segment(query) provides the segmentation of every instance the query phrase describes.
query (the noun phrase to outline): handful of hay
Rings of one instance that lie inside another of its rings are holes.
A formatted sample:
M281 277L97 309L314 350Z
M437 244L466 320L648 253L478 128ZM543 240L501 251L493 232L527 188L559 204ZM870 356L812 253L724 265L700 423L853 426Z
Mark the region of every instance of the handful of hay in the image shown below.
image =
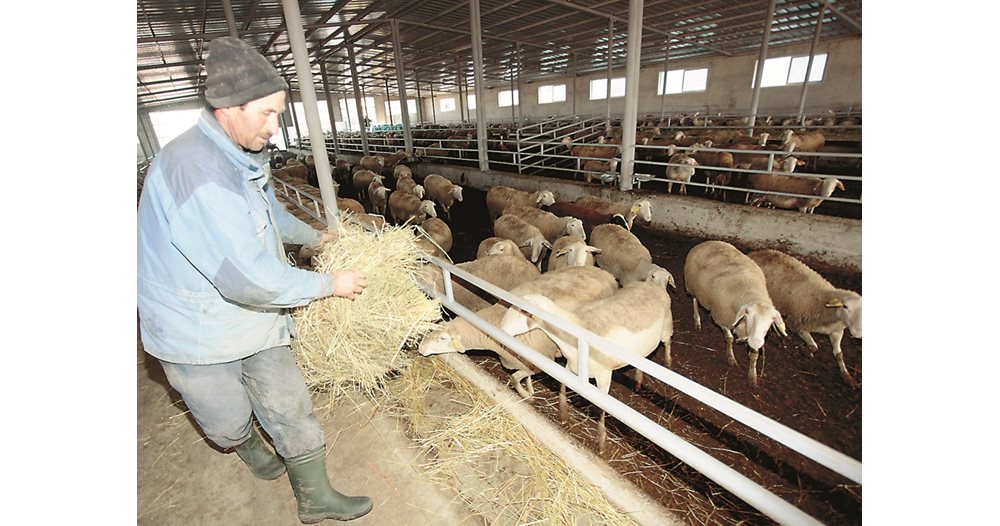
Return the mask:
M367 393L374 394L390 374L402 368L411 357L403 351L405 347L418 343L425 334L434 329L441 318L440 302L427 297L416 285L416 276L421 270L423 253L417 243L415 234L408 228L388 226L373 233L353 225L345 225L337 241L329 243L314 258L314 269L319 272L331 272L337 269L351 268L365 272L369 286L353 300L331 296L313 302L292 313L299 338L293 339L292 348L303 372L307 384L313 391L327 391L336 396L351 386L359 387Z

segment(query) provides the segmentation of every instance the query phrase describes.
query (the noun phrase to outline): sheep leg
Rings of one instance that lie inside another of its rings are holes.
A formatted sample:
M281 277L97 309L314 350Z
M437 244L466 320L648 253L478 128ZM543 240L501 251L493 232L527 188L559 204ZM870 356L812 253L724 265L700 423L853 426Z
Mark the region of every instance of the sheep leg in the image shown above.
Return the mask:
M693 316L696 330L701 331L701 323L700 314L698 308L698 301L695 296L693 299Z
M642 383L644 379L644 372L640 369L634 369L635 387L634 391L637 392L641 389Z
M559 410L560 422L565 425L568 421L568 405L566 389L565 383L560 385L559 400Z
M837 360L841 375L846 382L853 388L857 388L858 386L855 380L851 376L846 367L841 348L841 342L843 334L843 329L830 333L829 337L835 359Z
M758 384L757 372L756 367L757 361L759 354L758 350L751 349L749 355L748 382L753 388L757 388Z
M737 366L738 364L735 358L734 353L733 346L734 338L732 332L727 328L723 328L724 335L726 340L727 350L727 358L729 366Z
M512 372L512 378L515 389L522 398L528 398L534 394L533 386L530 374L524 371L519 371ZM522 379L526 379L525 383L525 387L522 387L521 382Z
M606 441L607 437L605 421L606 411L602 409L600 415L598 422L598 449L600 454L603 455L606 453Z
M808 354L810 358L814 357L818 347L810 332L802 330L803 331L798 331L798 334L802 340L806 343L809 349ZM836 353L836 346L835 348L835 355ZM832 341L832 334L831 339Z
M671 348L671 338L667 337L666 339L662 340L664 345L664 361L665 367L670 368L672 363Z

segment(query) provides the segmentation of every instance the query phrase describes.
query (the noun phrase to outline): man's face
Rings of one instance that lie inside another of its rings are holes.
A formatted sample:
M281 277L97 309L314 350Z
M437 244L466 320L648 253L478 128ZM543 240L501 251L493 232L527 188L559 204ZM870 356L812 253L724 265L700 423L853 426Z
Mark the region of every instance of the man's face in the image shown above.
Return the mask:
M279 91L269 95L252 101L242 106L231 107L218 110L220 123L230 137L243 148L255 152L261 150L278 130L278 117L284 109L285 97L285 91Z

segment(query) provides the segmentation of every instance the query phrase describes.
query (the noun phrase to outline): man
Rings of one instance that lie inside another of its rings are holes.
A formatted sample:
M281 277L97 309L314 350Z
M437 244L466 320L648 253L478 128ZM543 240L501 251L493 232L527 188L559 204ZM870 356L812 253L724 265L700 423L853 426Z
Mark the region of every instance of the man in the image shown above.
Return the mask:
M208 103L196 125L165 146L153 162L145 180L138 211L138 308L143 349L161 362L170 384L178 391L206 436L223 449L233 448L256 477L272 481L287 470L302 523L315 523L327 518L348 520L368 514L372 507L371 498L345 496L332 488L326 472L324 435L312 409L311 398L289 346L295 327L286 309L331 295L352 299L368 285L364 273L349 268L325 274L294 268L284 259L282 242L317 246L329 241L330 235L317 231L288 213L274 196L265 146L278 127L277 120L284 107L286 83L261 54L238 38L222 37L210 42L205 97ZM269 448L253 427L252 414L272 439L280 458Z

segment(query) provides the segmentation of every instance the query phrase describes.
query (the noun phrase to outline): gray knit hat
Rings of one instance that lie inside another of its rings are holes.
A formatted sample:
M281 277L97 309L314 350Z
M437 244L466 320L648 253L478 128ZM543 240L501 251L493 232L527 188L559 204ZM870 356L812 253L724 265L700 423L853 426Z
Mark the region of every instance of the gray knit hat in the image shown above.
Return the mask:
M254 48L240 39L229 36L217 38L211 41L209 47L209 55L205 62L207 74L205 99L215 108L223 108L241 105L288 88L286 81L280 77L274 67Z

